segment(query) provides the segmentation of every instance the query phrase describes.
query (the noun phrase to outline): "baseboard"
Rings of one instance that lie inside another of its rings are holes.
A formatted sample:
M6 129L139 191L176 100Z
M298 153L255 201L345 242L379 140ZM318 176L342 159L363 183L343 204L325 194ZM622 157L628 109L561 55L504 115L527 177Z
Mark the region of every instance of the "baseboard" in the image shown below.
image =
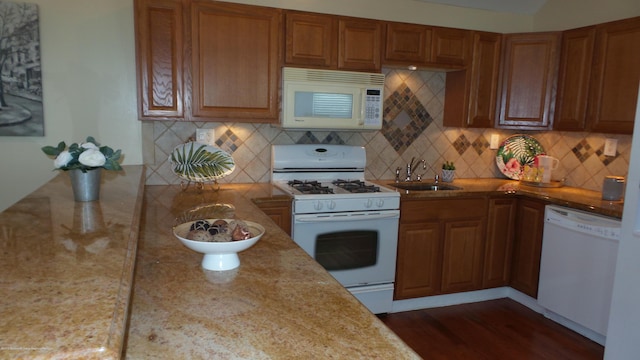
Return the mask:
M391 313L439 307L455 305L491 300L508 297L508 291L509 287L496 288L452 294L430 296L412 299L400 300L393 301Z

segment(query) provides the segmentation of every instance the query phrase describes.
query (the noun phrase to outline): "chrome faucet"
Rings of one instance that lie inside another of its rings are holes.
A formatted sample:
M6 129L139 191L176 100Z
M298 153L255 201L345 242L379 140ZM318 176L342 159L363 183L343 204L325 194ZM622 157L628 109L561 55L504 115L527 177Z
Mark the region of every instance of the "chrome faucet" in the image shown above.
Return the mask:
M408 182L413 181L413 177L415 172L416 171L415 166L421 163L422 163L422 169L426 171L427 165L426 167L426 162L424 159L417 161L416 161L415 157L412 157L411 161L407 164L406 171L406 176L404 181ZM416 181L420 182L424 173L420 174L416 174L415 176L416 178L415 182ZM396 169L396 178L398 178L399 174L399 169L400 168Z

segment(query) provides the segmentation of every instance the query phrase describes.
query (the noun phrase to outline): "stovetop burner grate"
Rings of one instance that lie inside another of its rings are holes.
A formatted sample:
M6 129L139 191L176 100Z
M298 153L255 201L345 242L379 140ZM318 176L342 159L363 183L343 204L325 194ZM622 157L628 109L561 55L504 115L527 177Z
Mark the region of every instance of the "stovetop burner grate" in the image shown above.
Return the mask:
M288 182L288 185L292 187L297 190L303 194L333 194L334 190L326 186L323 186L320 182L316 181L309 181L293 180Z
M339 179L334 181L331 183L352 193L367 193L380 192L380 188L378 186L365 184L365 182L360 180L343 180Z

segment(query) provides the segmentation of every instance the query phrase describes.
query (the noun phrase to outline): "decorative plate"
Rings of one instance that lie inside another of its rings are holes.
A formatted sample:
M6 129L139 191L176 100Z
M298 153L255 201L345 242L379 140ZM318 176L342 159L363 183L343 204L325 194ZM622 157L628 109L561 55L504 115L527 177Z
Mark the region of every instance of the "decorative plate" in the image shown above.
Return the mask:
M521 180L523 168L526 164L532 166L537 155L544 154L545 151L541 144L533 137L526 135L513 135L504 140L499 147L497 152L496 161L498 167L503 174L508 177L515 180Z
M208 145L196 142L189 142L176 146L170 155L169 160L173 172L178 176L189 181L198 182L204 182L213 181L232 173L235 168L235 164L231 156L226 152L218 148Z

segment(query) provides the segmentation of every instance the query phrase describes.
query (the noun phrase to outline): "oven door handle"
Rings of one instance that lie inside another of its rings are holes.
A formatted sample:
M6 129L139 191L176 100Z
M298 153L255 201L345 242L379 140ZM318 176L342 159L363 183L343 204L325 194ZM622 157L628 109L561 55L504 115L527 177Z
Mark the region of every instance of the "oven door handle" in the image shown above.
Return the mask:
M302 222L309 223L327 222L344 221L355 221L374 220L395 218L399 218L399 212L395 212L393 213L374 214L368 215L342 215L320 216L316 215L306 216L299 216L295 218L295 222L302 223Z

